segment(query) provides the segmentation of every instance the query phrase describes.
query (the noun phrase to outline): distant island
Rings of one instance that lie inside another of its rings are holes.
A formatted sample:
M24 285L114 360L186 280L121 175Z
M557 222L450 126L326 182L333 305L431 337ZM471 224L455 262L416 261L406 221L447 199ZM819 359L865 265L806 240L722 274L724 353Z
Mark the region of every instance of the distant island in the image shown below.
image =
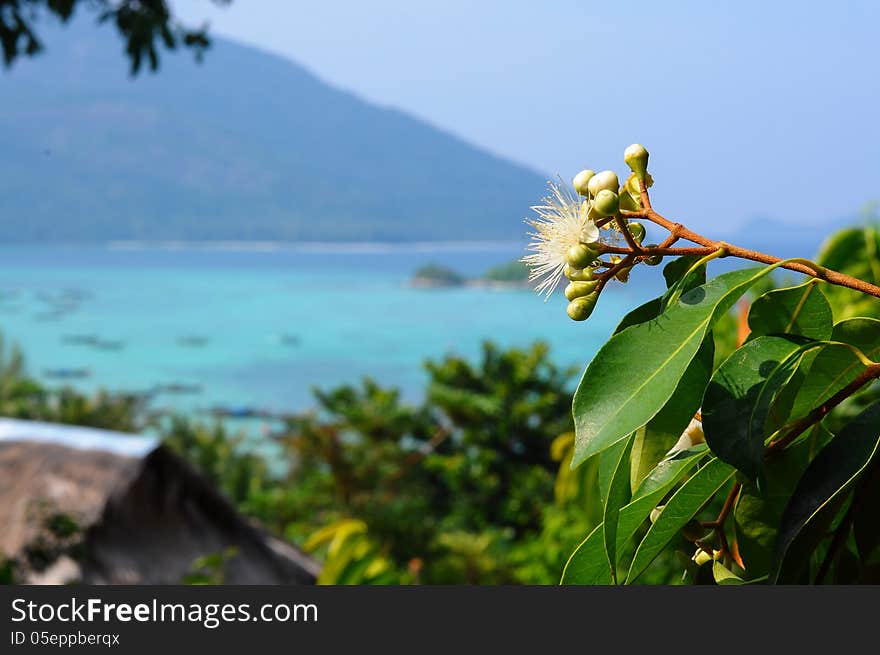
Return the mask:
M469 278L446 266L435 263L426 264L415 271L409 281L410 286L417 288L446 288L461 287L506 288L528 288L528 268L520 260L513 260L507 263L490 268L484 275L474 278Z

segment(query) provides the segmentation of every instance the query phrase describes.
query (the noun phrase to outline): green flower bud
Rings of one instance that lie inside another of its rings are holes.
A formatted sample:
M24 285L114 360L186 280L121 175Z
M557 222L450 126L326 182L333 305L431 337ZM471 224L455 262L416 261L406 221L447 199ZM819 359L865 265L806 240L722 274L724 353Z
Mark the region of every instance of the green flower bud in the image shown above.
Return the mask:
M700 548L696 552L693 558L694 563L698 566L702 566L707 563L713 560L713 556L711 554Z
M618 215L619 207L619 197L616 192L607 189L603 189L598 192L593 201L593 207L598 214L605 217Z
M663 256L658 254L649 257L644 260L645 263L650 266L656 266L663 262ZM647 249L657 248L659 244L648 244L643 247Z
M659 517L662 511L665 506L661 505L653 509L650 514L649 518L651 523L654 523Z
M640 223L636 222L628 223L628 229L634 240L640 243L643 239L646 233L644 225Z
M594 261L597 256L597 251L592 249L581 243L571 246L567 255L567 262L571 268L580 269L584 269Z
M595 175L595 171L588 169L586 169L579 172L573 179L573 187L578 194L582 196L587 196L589 192L588 189L588 184L591 178Z
M630 211L639 211L641 208L638 198L638 191L634 195L631 191L627 190L625 185L624 187L619 195L620 199L620 209Z
M632 265L622 269L616 273L615 278L623 283L627 283L629 278L630 273L632 269Z
M595 197L601 190L605 189L616 193L619 189L619 182L617 174L613 171L609 170L604 170L590 178L588 185L588 190L591 195Z
M596 291L586 296L577 298L571 301L567 307L567 315L573 320L578 321L582 321L587 319L593 311L599 295Z
M598 280L593 280L591 281L573 281L568 284L564 291L564 294L569 301L588 295L594 291L598 285Z
M593 280L594 277L593 270L589 268L579 269L574 268L567 264L564 266L564 274L570 281L580 281L587 282Z
M640 178L644 178L647 172L647 168L649 155L648 151L640 144L632 144L624 151L624 160L633 172Z

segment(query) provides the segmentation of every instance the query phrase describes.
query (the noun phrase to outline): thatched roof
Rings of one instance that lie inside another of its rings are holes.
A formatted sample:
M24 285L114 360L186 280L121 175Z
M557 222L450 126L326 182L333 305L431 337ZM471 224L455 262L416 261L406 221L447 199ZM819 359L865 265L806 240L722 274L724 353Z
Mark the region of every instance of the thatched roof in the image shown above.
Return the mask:
M86 583L158 584L179 583L192 569L196 559L226 552L227 556L218 572L227 584L313 584L319 566L305 554L247 521L213 486L167 448L149 443L144 454L134 455L23 438L12 441L7 419L0 423L0 526L0 555L30 564L25 567L27 580L35 582L67 582L71 577ZM14 420L18 432L24 437L32 424ZM139 451L137 445L125 444L121 453ZM85 439L93 447L96 441ZM36 423L31 429L40 432Z

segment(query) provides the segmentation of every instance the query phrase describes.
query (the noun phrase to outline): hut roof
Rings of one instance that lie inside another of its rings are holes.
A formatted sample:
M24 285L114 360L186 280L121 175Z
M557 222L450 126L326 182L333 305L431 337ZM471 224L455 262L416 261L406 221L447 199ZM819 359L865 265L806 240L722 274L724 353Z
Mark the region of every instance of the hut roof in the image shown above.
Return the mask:
M5 419L0 419L0 526L0 556L20 561L37 559L37 564L28 568L27 582L67 582L71 577L86 583L135 584L171 584L181 582L200 558L218 555L221 569L215 572L227 584L313 584L319 569L317 563L295 547L269 534L243 517L217 489L172 451L149 438L104 431Z

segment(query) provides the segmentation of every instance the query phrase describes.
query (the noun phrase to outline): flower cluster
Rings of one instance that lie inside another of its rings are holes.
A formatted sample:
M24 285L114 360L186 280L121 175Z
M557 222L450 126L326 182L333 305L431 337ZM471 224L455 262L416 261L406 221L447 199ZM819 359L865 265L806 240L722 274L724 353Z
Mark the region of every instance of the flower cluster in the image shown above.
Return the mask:
M638 144L626 148L624 159L633 172L621 186L617 173L608 169L597 173L589 169L579 172L572 181L574 193L559 184L550 183L550 194L538 205L531 208L538 216L525 221L533 228L527 248L529 253L521 260L530 267L530 278L538 292L548 298L565 276L569 282L564 292L569 301L567 312L571 319L581 321L590 316L605 285L612 278L626 283L633 264L617 254L611 254L606 261L600 257L608 248L620 244L623 229L627 231L626 241L640 244L645 235L644 225L621 218L621 211L641 210L640 181L649 186L653 183L647 172L648 152ZM660 262L645 259L646 263L653 264Z

